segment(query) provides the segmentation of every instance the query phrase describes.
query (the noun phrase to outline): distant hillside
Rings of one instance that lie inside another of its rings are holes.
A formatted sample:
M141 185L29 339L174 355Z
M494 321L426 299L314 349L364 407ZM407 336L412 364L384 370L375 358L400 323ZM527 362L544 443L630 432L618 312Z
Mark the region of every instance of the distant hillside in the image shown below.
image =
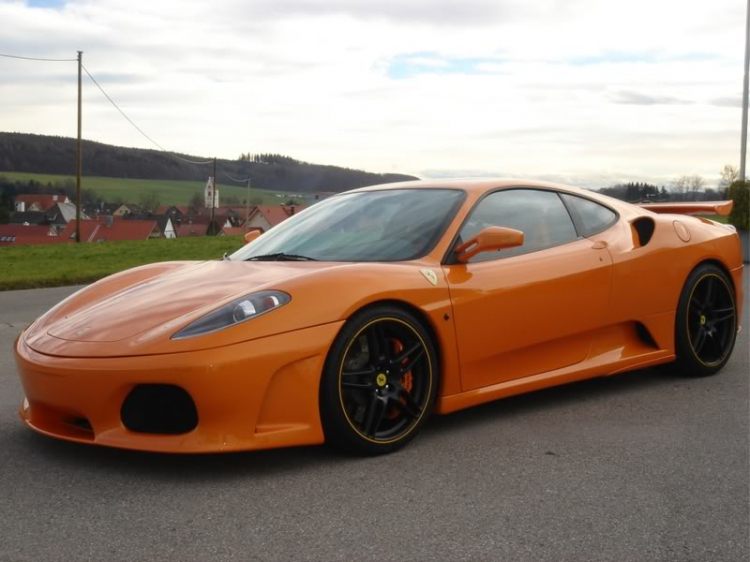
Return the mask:
M219 179L222 183L228 181L223 171L237 178L251 177L252 186L261 189L301 192L328 191L338 192L368 185L418 179L411 176L396 174L378 174L340 167L305 163L277 155L256 155L254 159L262 161L218 160ZM190 180L205 181L211 171L211 166L197 166L180 161L164 152L153 150L120 147L83 140L83 172L85 176L161 180ZM76 140L72 138L18 133L0 133L0 172L30 172L70 176L75 174ZM209 158L180 154L183 158L201 161Z

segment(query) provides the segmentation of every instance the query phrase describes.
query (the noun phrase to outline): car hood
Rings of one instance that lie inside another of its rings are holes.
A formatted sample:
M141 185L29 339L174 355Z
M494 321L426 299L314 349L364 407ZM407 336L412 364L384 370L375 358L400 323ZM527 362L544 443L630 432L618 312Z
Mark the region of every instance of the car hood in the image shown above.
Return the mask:
M110 343L153 339L158 335L165 340L185 325L232 300L253 292L266 289L279 289L292 280L328 269L347 267L343 264L316 262L250 262L211 261L185 263L142 280L133 272L134 281L128 282L127 276L119 282L103 280L100 290L95 284L74 296L71 302L45 319L40 319L41 326L33 326L25 340L32 348L44 353L60 346L50 346L50 337L60 341L103 344Z

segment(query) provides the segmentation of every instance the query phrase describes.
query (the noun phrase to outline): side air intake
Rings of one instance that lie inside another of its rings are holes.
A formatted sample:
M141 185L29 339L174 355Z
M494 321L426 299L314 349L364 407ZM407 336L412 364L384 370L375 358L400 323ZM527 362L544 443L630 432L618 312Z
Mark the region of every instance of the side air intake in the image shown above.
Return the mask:
M653 235L655 228L655 224L652 218L646 217L639 217L631 223L631 228L633 235L634 248L639 248L647 245L650 241Z

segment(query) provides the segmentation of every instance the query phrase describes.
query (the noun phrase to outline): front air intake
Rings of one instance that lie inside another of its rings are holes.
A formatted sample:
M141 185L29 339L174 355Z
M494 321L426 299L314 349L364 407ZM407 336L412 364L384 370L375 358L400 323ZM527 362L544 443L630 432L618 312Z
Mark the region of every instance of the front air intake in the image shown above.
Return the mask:
M121 419L124 426L130 431L142 433L171 434L180 434L189 432L197 427L198 416L194 401L186 391L178 386L163 384L145 384L136 386L129 394L123 403L121 409Z

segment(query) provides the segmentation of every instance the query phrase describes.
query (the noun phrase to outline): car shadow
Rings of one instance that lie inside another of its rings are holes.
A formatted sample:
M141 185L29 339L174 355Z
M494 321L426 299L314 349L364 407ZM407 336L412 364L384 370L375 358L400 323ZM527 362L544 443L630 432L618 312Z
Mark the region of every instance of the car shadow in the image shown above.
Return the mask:
M152 453L91 446L63 441L37 434L18 424L15 429L2 432L0 447L4 450L25 448L25 457L45 465L78 470L140 476L159 481L199 481L257 477L318 469L331 465L340 468L342 464L377 463L377 459L347 455L325 446L311 446L248 452L192 455ZM446 416L434 416L418 439L419 447L408 447L399 455L436 446L454 432L489 423L502 423L503 419L534 414L542 410L575 408L575 404L611 394L636 393L646 388L690 385L692 381L661 370L648 369L616 376L593 379L534 392L481 405ZM13 443L2 443L9 438Z

